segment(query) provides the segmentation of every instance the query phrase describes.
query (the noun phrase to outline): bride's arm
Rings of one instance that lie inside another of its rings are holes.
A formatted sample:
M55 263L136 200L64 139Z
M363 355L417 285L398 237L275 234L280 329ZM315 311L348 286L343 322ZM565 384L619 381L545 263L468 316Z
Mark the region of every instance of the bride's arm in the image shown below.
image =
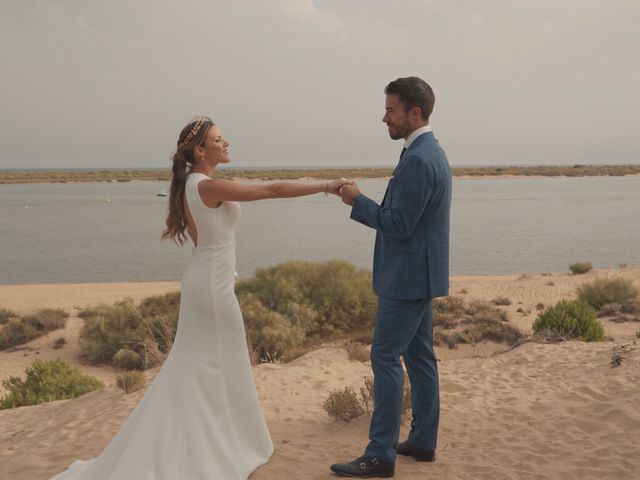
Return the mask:
M198 186L200 195L202 199L207 205L214 206L221 201L251 201L272 198L288 198L304 196L323 192L328 193L336 194L341 186L349 182L345 179L336 180L331 182L307 184L291 182L278 182L269 184L255 185L251 185L243 184L233 181L221 179L211 179L200 182Z

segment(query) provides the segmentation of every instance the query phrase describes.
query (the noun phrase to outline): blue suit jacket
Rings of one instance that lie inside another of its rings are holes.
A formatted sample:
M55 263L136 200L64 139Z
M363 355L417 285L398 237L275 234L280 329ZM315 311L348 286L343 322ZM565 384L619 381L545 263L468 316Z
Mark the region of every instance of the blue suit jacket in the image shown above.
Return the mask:
M450 167L445 154L432 132L426 132L415 139L402 156L390 182L381 206L363 194L353 198L351 218L376 230L373 272L373 286L377 296L395 299L422 299L449 295L449 234L452 181Z

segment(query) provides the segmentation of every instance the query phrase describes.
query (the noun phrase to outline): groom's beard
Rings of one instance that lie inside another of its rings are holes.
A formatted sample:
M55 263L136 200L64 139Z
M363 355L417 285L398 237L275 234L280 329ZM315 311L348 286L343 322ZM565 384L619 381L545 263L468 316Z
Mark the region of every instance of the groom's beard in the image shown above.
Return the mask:
M388 126L389 135L391 139L396 140L400 139L407 138L411 132L408 123L404 123L401 125L396 125L389 123Z

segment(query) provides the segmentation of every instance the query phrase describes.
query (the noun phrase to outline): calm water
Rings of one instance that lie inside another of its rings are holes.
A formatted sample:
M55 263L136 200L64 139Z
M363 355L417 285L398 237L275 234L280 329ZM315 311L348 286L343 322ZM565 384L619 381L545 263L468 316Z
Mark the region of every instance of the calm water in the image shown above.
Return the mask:
M569 262L584 260L601 267L640 263L640 176L625 177L486 179L455 179L452 212L452 270L453 274L548 272L566 271ZM166 214L167 198L155 196L157 192L169 189L166 182L0 185L0 280L1 284L161 280L178 280L191 253L191 247L180 248L168 242L160 243L159 238ZM349 209L334 197L313 196L299 199L243 203L241 220L237 232L238 273L243 276L250 275L258 268L294 259L321 261L334 258L345 259L365 268L371 268L374 231L348 219ZM366 180L359 182L362 191L378 201L382 198L387 180Z

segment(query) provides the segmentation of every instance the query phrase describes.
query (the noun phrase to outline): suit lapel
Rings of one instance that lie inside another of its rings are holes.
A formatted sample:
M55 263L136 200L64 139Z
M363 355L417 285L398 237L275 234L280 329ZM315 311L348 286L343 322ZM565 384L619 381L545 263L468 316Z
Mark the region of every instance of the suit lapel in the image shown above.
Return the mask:
M404 154L408 150L405 148L403 148L400 155L398 163L395 168L392 174L392 175L391 179L396 173ZM382 201L380 205L382 206L387 196L388 190L388 184L383 197Z

